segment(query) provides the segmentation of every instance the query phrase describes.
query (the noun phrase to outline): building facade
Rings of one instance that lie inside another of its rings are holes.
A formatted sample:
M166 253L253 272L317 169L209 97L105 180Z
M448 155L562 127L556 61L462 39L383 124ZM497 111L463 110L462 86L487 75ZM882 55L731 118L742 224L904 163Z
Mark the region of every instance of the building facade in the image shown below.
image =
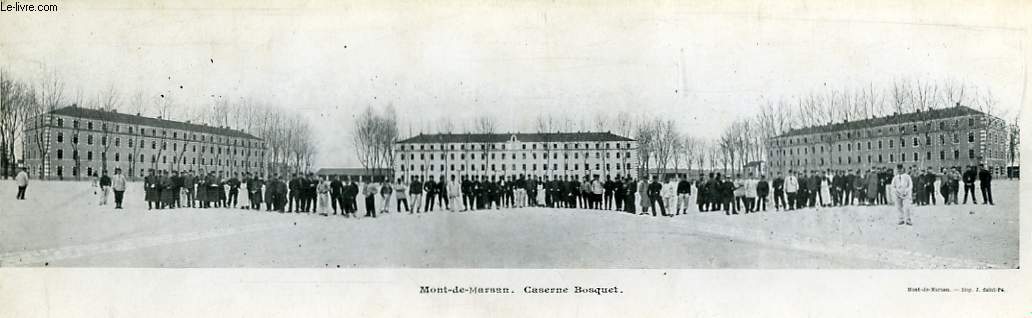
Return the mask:
M77 107L73 105L52 111L29 120L24 131L23 148L26 168L35 176L53 179L75 179L91 173L107 170L109 174L120 167L129 178L143 177L149 169L176 171L212 171L231 174L249 172L263 174L266 144L263 140L247 133L222 127L217 127L153 118L110 111Z
M767 140L768 169L773 173L795 171L867 169L873 167L894 167L898 164L934 169L954 167L965 169L969 166L983 164L994 174L1001 175L1006 173L1007 157L1007 131L1005 122L1001 119L961 105L953 107L929 110L793 130Z
M637 141L607 132L579 132L575 133L510 133L488 134L421 134L395 143L394 175L410 181L412 176L426 177L431 176L448 178L454 174L458 180L462 175L475 176L578 176L596 176L600 178L633 175L637 175L638 164Z

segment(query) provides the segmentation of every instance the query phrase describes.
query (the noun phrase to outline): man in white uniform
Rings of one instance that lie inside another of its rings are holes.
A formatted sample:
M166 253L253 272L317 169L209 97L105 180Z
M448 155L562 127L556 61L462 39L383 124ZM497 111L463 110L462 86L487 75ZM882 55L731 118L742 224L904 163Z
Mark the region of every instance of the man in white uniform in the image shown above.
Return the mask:
M899 164L895 170L896 174L891 183L895 201L895 205L899 212L899 218L898 225L912 225L910 208L911 203L913 187L912 181L910 177L904 169L902 164Z

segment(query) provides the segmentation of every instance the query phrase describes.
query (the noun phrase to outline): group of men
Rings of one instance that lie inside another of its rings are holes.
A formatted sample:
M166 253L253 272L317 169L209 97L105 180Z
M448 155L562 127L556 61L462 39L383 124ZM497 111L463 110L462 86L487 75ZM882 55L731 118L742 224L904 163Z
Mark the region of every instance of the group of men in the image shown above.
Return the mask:
M159 209L172 209L186 207L208 208L233 207L237 206L240 188L242 183L237 172L230 177L221 172L217 173L213 171L206 173L202 170L195 174L192 169L181 174L177 171L161 170L150 169L144 179L144 187L145 199L148 203L148 210Z

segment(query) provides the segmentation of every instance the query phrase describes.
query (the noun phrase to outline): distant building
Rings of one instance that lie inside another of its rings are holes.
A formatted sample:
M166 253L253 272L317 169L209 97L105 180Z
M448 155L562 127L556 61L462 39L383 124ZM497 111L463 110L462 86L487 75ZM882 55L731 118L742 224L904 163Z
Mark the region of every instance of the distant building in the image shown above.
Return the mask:
M607 132L579 132L575 133L507 133L485 134L422 134L396 142L395 153L394 173L409 180L413 176L427 177L432 175L436 177L456 175L457 180L461 175L498 176L598 176L637 175L638 162L637 155L637 141Z
M827 170L843 170L866 169L872 167L894 167L898 164L925 168L962 167L983 164L995 174L1005 174L1008 156L1006 125L1002 119L958 104L954 107L928 110L792 130L767 141L768 168L773 172Z
M758 178L759 176L767 174L766 162L761 160L751 161L743 165L743 175L753 174L753 176Z
M176 171L199 170L229 173L238 172L262 173L266 146L263 140L247 133L222 127L216 127L95 109L81 108L73 105L51 111L28 121L24 132L23 147L27 167L34 177L41 172L45 178L72 178L106 169L111 174L115 168L121 168L128 177L139 177L145 175L148 169Z
M362 182L377 181L382 181L391 175L391 169L376 169L354 168L321 168L315 173L321 177L329 177L327 178L337 177L341 180L354 180Z

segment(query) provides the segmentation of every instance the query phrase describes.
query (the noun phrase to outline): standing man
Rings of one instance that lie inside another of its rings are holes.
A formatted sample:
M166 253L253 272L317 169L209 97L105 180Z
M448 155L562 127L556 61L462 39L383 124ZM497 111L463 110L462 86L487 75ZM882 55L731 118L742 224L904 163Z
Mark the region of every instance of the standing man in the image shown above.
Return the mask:
M649 212L649 208L653 199L650 198L649 193L649 181L647 177L643 177L639 182L637 186L637 192L639 195L639 203L638 203L642 211L639 213L645 215ZM655 212L653 209L653 215Z
M606 179L603 185L604 190L603 203L603 209L608 210L613 210L613 198L615 190L618 186L618 182L614 182L609 175L606 175Z
M799 187L799 183L794 171L790 170L789 175L785 179L784 184L784 188L787 198L787 210L793 210L799 206L798 202L799 200L798 195Z
M690 200L691 188L691 182L688 181L686 177L680 177L676 189L677 199L676 210L675 215L680 215L683 209L685 214L687 214Z
M286 212L292 212L296 210L299 212L300 210L299 194L301 186L300 185L300 181L296 173L294 173L288 183L289 197L289 203Z
M344 206L343 196L344 184L340 180L339 176L333 175L330 184L330 194L331 206L333 210L333 215L337 215L338 206L343 215L344 214ZM401 182L401 179L398 181Z
M116 168L114 176L112 179L112 188L114 192L114 199L116 204L115 209L122 209L122 204L124 197L124 193L126 189L127 181L123 174L120 168Z
M112 182L111 178L107 174L106 170L103 170L99 181L100 191L100 198L99 205L107 205L107 198L111 188Z
M974 166L969 166L969 170L965 172L962 177L962 180L964 184L964 199L963 204L967 204L968 196L970 192L970 194L973 204L977 204L977 200L975 196L975 190L974 183L978 176L978 172L976 171Z
M19 171L15 178L16 180L17 189L16 200L25 200L25 194L27 187L28 183L28 179L27 169L25 166L21 166Z
M186 207L193 207L194 193L194 186L196 181L193 175L193 170L189 170L182 178L183 190L183 198L186 202Z
M423 189L425 193L424 212L429 212L433 211L434 205L435 200L436 202L437 188L436 190L437 184L434 180L434 176L431 175L427 181L423 185Z
M462 191L461 184L456 180L455 175L451 175L449 181L446 186L446 192L450 198L445 202L449 202L448 209L452 212L457 211L459 203L461 191Z
M898 164L895 173L892 183L892 187L895 198L895 204L899 213L899 218L898 225L912 225L910 212L913 187L912 181L910 177L905 171L902 164Z
M667 216L665 212L664 199L662 196L663 185L660 182L658 176L653 176L652 181L648 186L647 190L650 201L650 206L652 210L652 216L656 216L656 210L655 206L658 202L659 205L660 215Z
M599 178L599 176L595 175L591 185L592 198L591 199L592 203L591 204L593 209L603 209L602 203L605 191L605 186Z
M762 211L766 212L766 203L767 197L769 193L769 184L764 174L760 178L756 185L757 204L754 208L754 212Z
M365 186L362 193L365 199L365 206L366 212L365 217L376 217L375 200L375 196L378 192L376 188L376 183L371 180Z
M273 174L269 179L265 186L266 211L269 212L273 211L278 204L276 201L276 188L278 181L278 174ZM198 193L202 192L200 191L201 187L198 187Z
M626 199L628 188L626 183L625 183L618 174L616 178L613 182L614 186L613 196L616 211L624 211L624 203Z
M398 178L396 183L394 187L397 210L400 214L402 205L404 205L406 212L410 212L408 213L412 215L412 211L409 206L407 197L408 193L408 187L402 178Z
M357 183L353 177L349 177L349 184L345 188L343 193L344 197L344 208L346 213L345 216L348 217L355 217L357 210L357 197L359 194L359 187Z
M260 210L263 199L262 194L262 186L264 185L264 181L260 179L258 175L254 175L253 178L249 178L247 182L247 186L248 196L250 203L251 209L256 210Z
M385 214L389 213L389 205L391 196L394 191L390 184L389 180L387 180L385 175L383 183L381 181L380 189L379 193L380 193L382 200L382 205L381 213ZM400 206L398 211L400 212Z
M633 177L629 173L625 178L623 187L626 191L625 196L621 198L624 201L623 204L625 212L627 212L631 214L635 214L635 199L637 191L637 184Z
M440 202L438 202L438 207L442 208L442 210L449 210L450 203L448 199L448 183L445 175L441 175L439 181L435 186L435 188L437 191L437 197Z
M154 169L148 169L148 175L144 179L145 195L145 199L148 203L148 210L151 210L159 206L158 200L160 195L158 191L157 186L158 179L155 175Z
M980 170L978 174L978 178L980 183L980 188L982 195L983 200L983 204L994 205L992 196L991 187L992 176L991 172L984 168L984 164L980 164L979 167Z
M228 201L229 207L234 208L238 207L238 200L239 190L241 185L241 181L238 177L238 173L234 171L233 175L227 182L229 186L229 194Z
M779 172L776 178L772 181L773 195L773 199L775 206L775 211L778 211L780 209L787 209L787 203L785 199L785 180Z
M667 206L677 208L677 192L678 182L673 181L673 178L667 177L665 184L662 185L661 191L661 195L663 203ZM674 216L674 214L666 214L664 209L663 216ZM661 204L661 207L665 206Z
M411 182L409 186L409 196L411 199L412 204L411 211L417 213L421 213L421 209L423 196L423 183L420 181L419 176L412 176Z
M473 206L472 185L472 181L470 181L468 175L463 174L462 178L461 187L462 200L463 204L463 211L472 210Z

